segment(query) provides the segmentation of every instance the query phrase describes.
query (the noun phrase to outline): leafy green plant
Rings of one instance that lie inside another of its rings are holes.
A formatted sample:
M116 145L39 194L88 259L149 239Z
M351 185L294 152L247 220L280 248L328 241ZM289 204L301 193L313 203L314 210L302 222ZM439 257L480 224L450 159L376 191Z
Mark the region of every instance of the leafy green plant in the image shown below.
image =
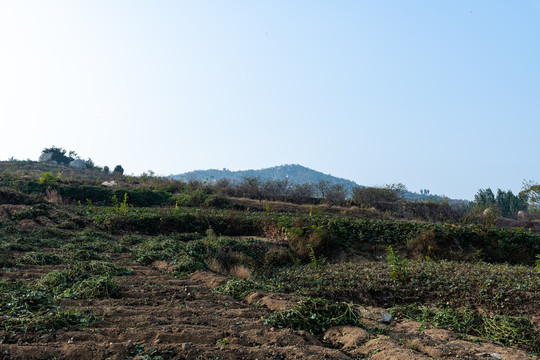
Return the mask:
M323 333L332 326L341 325L346 325L361 326L359 319L359 315L352 303L336 303L324 299L308 298L295 305L292 309L274 312L266 321L268 324L282 328L291 328L297 330L303 330L315 335Z
M393 250L392 246L388 246L386 250L387 254L388 264L391 270L390 273L390 277L395 281L402 281L408 278L409 272L409 260L405 259L401 259L399 255Z
M325 265L326 261L326 258L321 255L320 257L317 257L313 248L310 243L305 246L307 247L309 251L308 256L310 260L310 265L313 267L318 268Z
M52 172L43 172L41 176L38 181L39 184L49 186L57 185L59 180L57 177L52 174Z

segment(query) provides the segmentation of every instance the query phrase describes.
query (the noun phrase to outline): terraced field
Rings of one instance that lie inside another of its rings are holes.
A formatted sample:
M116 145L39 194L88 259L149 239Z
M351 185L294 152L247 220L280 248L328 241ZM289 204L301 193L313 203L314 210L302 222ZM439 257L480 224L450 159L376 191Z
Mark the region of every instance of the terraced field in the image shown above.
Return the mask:
M436 223L401 222L329 215L190 208L174 206L150 208L138 207L119 201L110 206L58 204L9 190L11 202L0 204L0 359L409 359L537 359L540 348L540 276L534 260L539 251L538 235L525 230L507 230Z

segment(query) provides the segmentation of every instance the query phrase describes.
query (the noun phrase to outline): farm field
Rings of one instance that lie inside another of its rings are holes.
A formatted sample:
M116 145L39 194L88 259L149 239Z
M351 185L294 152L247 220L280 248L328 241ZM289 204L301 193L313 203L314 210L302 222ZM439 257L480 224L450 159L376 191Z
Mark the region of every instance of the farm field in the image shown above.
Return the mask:
M460 359L537 359L540 352L540 281L539 270L540 236L534 233L535 222L528 228L503 229L496 226L360 217L352 213L326 214L317 206L290 208L291 212L278 211L271 203L260 202L260 208L218 205L179 206L178 197L171 202L164 190L106 189L87 184L44 184L20 179L0 188L0 359Z

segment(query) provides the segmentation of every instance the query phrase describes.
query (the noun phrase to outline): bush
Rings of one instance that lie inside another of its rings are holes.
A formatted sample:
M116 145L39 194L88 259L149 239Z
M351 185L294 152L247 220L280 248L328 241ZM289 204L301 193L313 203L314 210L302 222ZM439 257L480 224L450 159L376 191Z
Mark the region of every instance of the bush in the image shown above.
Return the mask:
M129 190L104 188L90 185L72 186L67 185L59 187L59 191L62 196L73 201L79 201L82 203L86 203L89 199L93 204L100 205L110 205L111 199L115 196L119 199L124 199L126 193L130 205L142 207L150 207L170 203L171 195L164 191L155 191L143 189Z
M56 177L50 172L43 172L38 182L39 184L49 186L53 186L58 184L59 179Z

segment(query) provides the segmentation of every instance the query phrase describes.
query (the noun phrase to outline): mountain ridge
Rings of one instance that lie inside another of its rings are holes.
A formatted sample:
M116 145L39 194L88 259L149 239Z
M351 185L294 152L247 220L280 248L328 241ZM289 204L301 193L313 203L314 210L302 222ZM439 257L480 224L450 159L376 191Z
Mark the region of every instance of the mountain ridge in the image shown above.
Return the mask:
M291 184L313 183L317 183L322 180L328 181L331 185L338 184L344 186L351 195L353 187L365 187L364 185L360 185L353 181L320 172L298 164L285 164L268 168L258 169L238 170L232 171L225 168L221 169L196 170L180 174L173 175L169 175L169 178L187 181L191 179L213 182L225 178L230 179L234 182L239 182L245 177L258 177L261 181L272 180L281 180L287 178ZM433 194L422 194L405 190L405 196L408 200L417 201L441 201L448 200L451 202L461 202L464 200L456 200Z
M253 169L232 171L225 168L221 169L195 170L181 174L171 175L168 177L178 180L184 180L195 179L203 181L217 181L224 178L227 178L237 182L241 181L244 177L258 177L261 181L272 180L279 180L287 178L292 184L311 183L316 183L322 180L328 181L331 185L338 184L342 185L350 191L356 186L361 186L353 181L317 171L298 164L285 164L283 165L260 169Z

